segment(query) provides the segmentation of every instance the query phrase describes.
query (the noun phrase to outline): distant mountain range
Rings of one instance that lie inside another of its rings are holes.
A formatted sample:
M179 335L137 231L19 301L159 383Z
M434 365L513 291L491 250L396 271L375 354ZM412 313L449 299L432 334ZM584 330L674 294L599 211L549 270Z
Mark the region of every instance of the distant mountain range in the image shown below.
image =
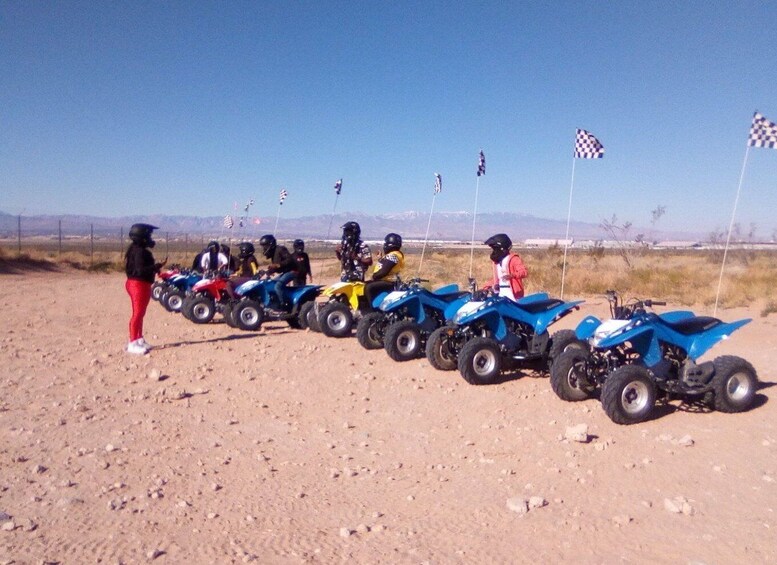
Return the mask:
M276 217L246 218L241 229L239 217L235 216L233 229L224 228L224 216L212 217L152 215L143 216L103 217L81 215L37 215L20 217L23 237L57 235L61 221L63 235L89 235L91 228L98 237L113 236L136 222L147 222L158 226L172 237L185 234L209 237L256 238L265 233L273 233ZM407 239L424 239L429 219L428 213L408 212L371 215L357 212L292 218L280 217L276 236L282 239L324 239L329 231L329 239L340 238L340 225L352 220L360 223L364 239L382 239L387 232L397 232ZM530 239L563 239L566 232L566 221L540 218L524 214L503 212L477 214L476 238L481 240L495 233L505 232L516 241ZM429 240L458 241L469 241L472 234L472 214L468 212L437 212L432 215ZM598 223L572 222L570 226L570 237L577 239L607 239L607 235ZM654 230L634 227L630 231L631 238L642 232L648 239L699 239L704 237L698 233ZM0 238L13 238L17 236L19 217L0 212Z

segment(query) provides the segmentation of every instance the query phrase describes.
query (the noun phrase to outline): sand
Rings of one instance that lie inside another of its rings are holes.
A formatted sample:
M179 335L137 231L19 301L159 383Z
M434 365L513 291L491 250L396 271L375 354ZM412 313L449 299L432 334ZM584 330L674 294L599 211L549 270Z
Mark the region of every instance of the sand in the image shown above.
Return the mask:
M2 275L4 325L0 340L0 563L298 563L302 562L409 563L777 563L777 412L772 365L777 359L777 315L761 318L756 308L718 312L727 321L750 315L754 320L704 358L733 353L751 361L762 382L755 408L739 415L687 409L676 402L658 408L656 418L636 426L612 424L596 399L567 404L556 397L546 376L532 371L517 372L496 386L470 386L455 372L437 372L423 359L396 364L381 350L365 351L354 338L336 339L272 322L254 334L232 329L219 320L200 326L150 303L145 338L157 347L143 358L124 353L130 307L121 276L64 272ZM606 301L589 296L584 307L551 329L572 328L587 314L606 315ZM567 438L568 427L586 425L587 443Z

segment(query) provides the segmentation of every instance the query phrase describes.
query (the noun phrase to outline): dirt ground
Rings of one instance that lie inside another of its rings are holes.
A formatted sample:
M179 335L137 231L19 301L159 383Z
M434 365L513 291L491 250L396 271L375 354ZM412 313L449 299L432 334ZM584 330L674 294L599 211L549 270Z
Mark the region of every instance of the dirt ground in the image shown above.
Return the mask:
M777 404L773 364L777 361L777 314L762 319L757 308L717 312L722 319L755 318L711 353L740 355L755 365L762 383L754 410L737 415L686 409L676 402L660 407L654 420L623 427L609 421L596 399L569 404L557 398L544 375L530 371L516 373L496 386L470 386L455 372L437 372L423 359L396 364L382 351L365 351L354 338L336 339L270 322L255 334L231 329L219 320L201 327L150 303L144 336L157 347L144 358L124 353L130 308L123 276L70 273L11 273L0 277L5 298L0 347L0 563L297 563L301 562L410 563L777 563ZM585 305L551 329L572 328L588 313L607 315L604 298L589 297ZM567 427L587 424L588 443L566 439Z

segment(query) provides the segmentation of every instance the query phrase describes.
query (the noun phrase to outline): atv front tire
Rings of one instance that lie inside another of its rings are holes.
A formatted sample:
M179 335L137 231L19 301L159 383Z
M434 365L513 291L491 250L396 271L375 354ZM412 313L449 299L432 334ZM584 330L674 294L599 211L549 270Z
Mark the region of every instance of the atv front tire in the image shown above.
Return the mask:
M420 327L414 320L402 320L391 325L387 328L384 340L384 346L389 357L398 362L402 362L414 359L420 356L422 349L422 341Z
M358 323L356 333L359 344L364 348L369 350L373 350L382 348L384 344L384 339L380 333L379 328L385 317L384 312L371 312L362 317Z
M500 375L502 364L502 353L497 343L493 339L482 337L475 337L464 345L458 357L458 368L463 378L469 383L475 385L481 385L492 384Z
M553 364L562 353L570 349L588 350L588 346L586 342L578 338L573 330L566 329L555 332L551 337L551 345L548 351L548 369L550 370Z
M720 356L713 361L715 371L712 382L714 393L714 408L720 412L735 413L744 411L751 407L753 403L758 383L756 371L748 361L735 356Z
M619 424L627 425L641 422L647 419L653 410L656 399L656 387L646 368L634 365L624 365L611 373L604 382L601 394L601 400L603 408L612 421Z
M553 391L563 400L571 402L585 400L591 396L596 388L588 383L586 375L587 353L576 348L572 348L562 352L557 358L550 369L550 381Z
M238 327L242 330L247 331L255 331L260 328L264 318L264 311L262 306L259 302L252 300L242 300L235 306L233 315Z
M167 310L171 312L180 312L182 307L185 294L182 290L175 288L167 291L162 295L163 302L162 303Z
M426 356L431 366L438 370L447 371L451 371L457 368L457 357L451 346L448 333L452 328L449 326L443 326L434 330L428 338L425 349Z
M215 304L211 298L203 296L196 296L189 305L188 312L191 321L198 324L204 324L210 322L213 318L216 311Z
M337 301L333 301L323 307L319 313L318 320L320 326L323 333L329 337L335 337L339 338L349 336L353 325L353 316L350 309L347 305Z
M310 313L315 307L315 302L311 301L303 303L300 308L298 316L299 323L300 329L309 329L309 317Z

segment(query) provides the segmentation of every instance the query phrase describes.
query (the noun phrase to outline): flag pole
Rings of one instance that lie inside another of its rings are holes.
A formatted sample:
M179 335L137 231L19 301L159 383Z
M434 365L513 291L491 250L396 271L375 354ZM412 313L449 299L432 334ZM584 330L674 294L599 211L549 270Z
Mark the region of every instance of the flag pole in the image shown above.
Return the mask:
M750 147L748 144L746 151L741 172L737 190L733 209L730 223L726 240L717 289L715 304L713 312L713 317L716 316L719 300L725 264L731 236L733 229L735 217L739 199L749 153Z
M477 210L479 190L479 184L480 176L478 176L476 183L476 193L474 210L473 217L473 222L471 240L471 249L469 269L469 278L472 279L472 272L474 252L474 246L475 230Z
M575 164L576 158L573 156L572 176L569 195L568 210L568 214L566 227L565 242L564 253L562 267L562 273L560 297L563 300L567 253L569 241L569 236L571 216L572 199L575 171Z
M279 203L276 218L275 226L273 232L273 236L276 236L279 219L282 203Z
M434 193L431 207L425 236L424 243L422 248L422 252L419 263L418 272L417 276L420 277L424 256L429 234L431 221L434 208L435 201L438 193Z

